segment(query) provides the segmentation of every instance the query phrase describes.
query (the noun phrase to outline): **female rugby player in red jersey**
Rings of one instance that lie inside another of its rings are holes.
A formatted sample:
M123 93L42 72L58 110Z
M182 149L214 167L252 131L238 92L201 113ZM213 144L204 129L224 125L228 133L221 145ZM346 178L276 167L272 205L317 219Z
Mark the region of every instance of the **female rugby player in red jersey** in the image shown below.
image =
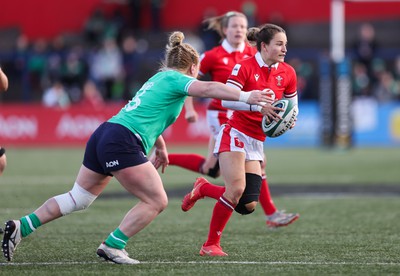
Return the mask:
M212 80L226 83L234 65L243 59L251 57L257 52L255 48L246 42L246 36L248 25L246 16L242 13L231 11L222 15L206 19L205 22L209 29L215 30L220 36L222 40L221 44L202 54L200 64L200 76L210 75ZM207 121L211 134L209 141L208 154L207 158L196 154L169 154L169 165L175 165L213 177L218 177L220 173L219 168L218 159L214 156L213 151L215 143L215 138L218 134L221 125L225 123L228 119L228 109L222 106L220 99L211 99L207 108ZM185 104L185 117L189 122L193 122L197 120L197 114L193 106L191 97L188 97Z
M194 184L192 192L186 195L182 203L182 209L187 210L193 207L196 201L206 196L216 198L217 202L213 211L207 240L203 245L200 251L200 255L219 256L226 256L220 245L221 235L234 210L241 214L251 214L255 209L258 198L263 205L265 198L265 187L261 187L261 196L260 189L262 181L262 168L260 164L264 158L263 144L266 138L260 126L263 115L269 116L264 107L256 108L250 105L223 101L224 106L235 110L227 122L222 126L216 141L214 153L218 155L221 172L225 183L225 188L211 184L203 178L198 178ZM287 98L297 104L297 80L295 70L284 61L287 50L287 39L285 31L281 27L271 24L266 24L258 28L251 28L248 33L247 38L250 42L256 42L258 52L251 58L243 60L234 66L233 70L227 81L227 85L246 91L257 89L269 89L274 93L275 99Z
M246 37L248 26L247 18L243 13L231 11L223 15L210 18L206 20L209 29L216 30L223 40L221 44L206 52L201 56L200 75L210 74L213 81L226 82L234 66L241 60L246 59L255 55L257 50L247 42ZM221 125L226 123L231 112L227 108L222 106L220 99L211 99L207 109L207 121L211 134L208 147L208 155L206 158L197 154L169 154L169 165L175 165L216 178L220 175L219 162L213 151L215 144L215 140L219 132ZM266 222L269 227L279 227L288 225L297 219L299 215L285 212L277 209L271 197L265 173L265 161L263 167L262 190L260 202L266 216ZM185 104L185 117L190 122L194 122L197 118L197 114L193 106L191 97L188 97Z

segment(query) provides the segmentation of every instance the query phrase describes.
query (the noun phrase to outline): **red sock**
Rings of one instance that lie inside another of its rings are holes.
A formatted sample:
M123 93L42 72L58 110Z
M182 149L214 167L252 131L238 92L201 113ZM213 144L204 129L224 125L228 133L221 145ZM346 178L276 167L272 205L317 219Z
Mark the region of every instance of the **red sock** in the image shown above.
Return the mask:
M222 196L225 191L225 186L221 186L209 183L204 183L200 188L200 194L205 196L208 197L213 198L217 200Z
M268 184L266 179L264 175L263 176L261 187L261 190L259 198L259 202L264 211L265 214L267 215L271 215L276 212L277 209L276 208L273 201L270 193Z
M204 246L216 245L217 243L219 246L221 236L224 229L232 214L234 210L235 206L223 197L223 196L222 195L215 205L210 223L208 238Z
M201 167L204 162L205 162L205 158L203 156L196 154L170 154L168 155L169 161L169 165L173 165L177 166L196 172L200 172Z

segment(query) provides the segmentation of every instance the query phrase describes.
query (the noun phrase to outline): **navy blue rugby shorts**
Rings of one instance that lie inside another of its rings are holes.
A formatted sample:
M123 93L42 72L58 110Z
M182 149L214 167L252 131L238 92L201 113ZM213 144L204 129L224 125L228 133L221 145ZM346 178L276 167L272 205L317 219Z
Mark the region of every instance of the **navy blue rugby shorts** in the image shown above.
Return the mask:
M96 129L87 142L83 161L83 165L89 169L101 174L112 176L112 172L129 167L136 166L147 162L148 160L144 152L143 146L140 140L127 128L119 124L107 122L104 122Z

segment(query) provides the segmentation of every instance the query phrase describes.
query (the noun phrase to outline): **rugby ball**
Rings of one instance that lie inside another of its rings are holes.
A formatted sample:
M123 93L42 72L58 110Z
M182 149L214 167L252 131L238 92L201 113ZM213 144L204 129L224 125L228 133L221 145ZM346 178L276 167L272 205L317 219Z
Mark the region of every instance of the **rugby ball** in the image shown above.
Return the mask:
M278 137L285 133L294 123L298 113L298 109L297 105L294 105L292 101L286 99L282 99L273 103L272 106L284 109L277 114L283 119L277 121L273 121L269 123L267 116L263 116L262 123L261 127L264 133L269 137L273 138Z

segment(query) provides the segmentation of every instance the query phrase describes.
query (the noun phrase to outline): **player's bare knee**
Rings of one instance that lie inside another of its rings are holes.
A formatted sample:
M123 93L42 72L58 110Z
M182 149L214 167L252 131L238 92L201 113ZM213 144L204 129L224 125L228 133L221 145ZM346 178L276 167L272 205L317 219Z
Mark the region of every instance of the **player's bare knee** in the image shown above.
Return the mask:
M232 190L229 192L231 196L227 198L230 198L232 202L233 203L237 204L242 197L244 192L244 187L243 189L241 188L237 188L233 190Z
M247 204L245 204L246 209L249 211L253 212L255 209L258 203L257 201L253 201Z
M160 212L161 212L167 208L168 204L168 198L166 197L161 201L159 202L160 206Z
M67 193L56 196L54 198L59 206L60 211L62 215L66 215L71 213L77 211L83 210L89 207L97 197L81 187L78 183L75 183L71 191L67 192Z
M153 198L152 201L151 205L153 206L154 210L158 213L160 213L167 208L168 204L168 198L166 194L165 194Z

